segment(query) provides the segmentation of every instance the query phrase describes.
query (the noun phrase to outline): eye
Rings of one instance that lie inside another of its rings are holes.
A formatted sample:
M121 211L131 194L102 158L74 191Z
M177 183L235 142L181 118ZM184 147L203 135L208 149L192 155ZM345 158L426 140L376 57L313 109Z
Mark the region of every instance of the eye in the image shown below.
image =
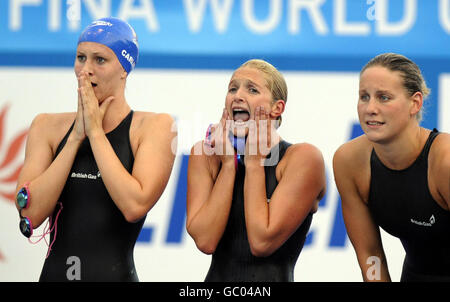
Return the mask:
M86 56L82 55L78 55L77 58L78 61L82 63L85 62L86 58Z
M102 64L107 61L102 57L96 57L96 59L97 63Z
M250 93L256 94L259 93L258 89L257 89L254 87L250 86L248 89Z
M383 101L389 101L390 100L390 96L384 94L380 96L380 99Z
M230 86L228 90L229 93L233 93L237 91L237 88L234 86Z
M369 101L370 97L368 94L361 94L360 96L360 100L363 101Z

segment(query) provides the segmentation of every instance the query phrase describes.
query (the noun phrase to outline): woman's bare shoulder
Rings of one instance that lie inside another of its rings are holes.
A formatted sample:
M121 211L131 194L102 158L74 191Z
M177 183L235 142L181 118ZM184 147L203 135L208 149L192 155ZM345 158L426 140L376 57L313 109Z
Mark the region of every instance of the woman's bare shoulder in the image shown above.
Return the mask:
M134 115L133 119L137 125L138 127L144 125L145 125L158 128L165 128L168 126L172 127L173 125L174 127L175 119L170 114L166 113L147 112L143 111L135 111L133 115Z
M34 144L39 143L37 144L45 143L49 145L54 152L57 146L67 132L74 121L76 113L74 112L72 113L41 113L35 116L31 124L28 135L28 139L29 143Z
M293 144L288 148L286 153L289 154L302 155L311 156L309 155L316 156L322 156L322 152L320 151L318 147L310 143L304 142L300 142L302 143L297 143Z
M36 116L33 120L30 127L30 133L37 133L40 135L44 135L46 134L50 137L60 137L62 132L66 133L74 121L76 113L72 112L70 113L41 113Z
M366 162L371 151L373 147L372 143L369 141L365 135L362 135L349 141L339 146L335 153L333 157L333 163L336 164L346 165L352 164L351 167L355 164L360 164Z

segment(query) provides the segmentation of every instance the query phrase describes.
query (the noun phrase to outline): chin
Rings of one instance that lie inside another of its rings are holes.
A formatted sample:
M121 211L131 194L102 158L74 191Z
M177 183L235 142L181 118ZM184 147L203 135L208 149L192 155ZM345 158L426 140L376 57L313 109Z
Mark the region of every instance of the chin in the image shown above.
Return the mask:
M96 96L98 100L98 103L101 104L107 99L107 97L101 96L97 97L97 94Z
M99 104L103 102L104 100L103 96L98 93L94 90L94 94L97 99Z
M379 143L383 141L379 136L366 133L367 134L365 134L368 140L373 143Z
M387 135L385 134L387 133L383 133L371 131L364 131L366 136L370 142L371 141L372 143L381 144L385 144L389 143L392 139L392 137Z

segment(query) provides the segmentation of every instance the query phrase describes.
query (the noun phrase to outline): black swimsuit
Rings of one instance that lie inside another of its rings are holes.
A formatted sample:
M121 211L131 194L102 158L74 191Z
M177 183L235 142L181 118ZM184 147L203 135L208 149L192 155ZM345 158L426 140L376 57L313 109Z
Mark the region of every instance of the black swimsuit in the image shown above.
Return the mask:
M92 152L88 137L82 143L78 151L59 201L64 205L57 222L57 236L49 256L46 260L40 276L40 281L68 281L74 269L73 265L79 264L80 281L139 281L135 268L133 254L134 246L146 217L135 223L128 223L109 195L103 182ZM112 131L106 135L116 154L127 171L131 173L134 162L134 158L130 144L129 133L133 112L132 110L121 123ZM73 127L73 124L59 145L55 157L62 150ZM53 217L53 222L59 208L57 205ZM73 256L77 257L78 262L73 262ZM53 241L54 231L49 238Z
M251 253L247 235L244 213L244 190L245 166L241 163L239 163L234 185L233 198L227 225L223 235L212 257L212 261L207 275L205 281L216 282L239 281L294 281L294 269L296 262L303 247L307 233L310 227L312 219L312 213L308 214L304 221L285 243L271 255L267 257L256 257ZM276 169L277 165L265 167L266 188L267 198L270 199L278 183L276 176ZM284 156L285 152L290 145L289 143L282 141L280 145L279 161Z
M445 210L434 200L429 191L427 174L428 170L428 156L431 145L434 139L439 133L435 128L431 133L421 153L411 166L403 170L392 170L383 165L373 149L371 156L371 179L368 205L375 222L387 232L400 239L406 253L402 274L401 281L450 281L450 212Z

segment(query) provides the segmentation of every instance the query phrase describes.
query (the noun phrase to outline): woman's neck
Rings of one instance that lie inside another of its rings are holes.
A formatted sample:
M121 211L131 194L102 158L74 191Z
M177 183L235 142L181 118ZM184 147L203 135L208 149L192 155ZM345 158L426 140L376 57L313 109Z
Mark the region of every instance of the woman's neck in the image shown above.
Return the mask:
M120 123L127 115L131 109L123 96L115 98L110 104L105 113L103 120L103 127L105 134L115 129Z
M374 148L377 155L384 165L393 170L401 170L410 166L417 158L422 150L425 143L429 135L429 131L417 125L405 130L389 143L374 143Z

